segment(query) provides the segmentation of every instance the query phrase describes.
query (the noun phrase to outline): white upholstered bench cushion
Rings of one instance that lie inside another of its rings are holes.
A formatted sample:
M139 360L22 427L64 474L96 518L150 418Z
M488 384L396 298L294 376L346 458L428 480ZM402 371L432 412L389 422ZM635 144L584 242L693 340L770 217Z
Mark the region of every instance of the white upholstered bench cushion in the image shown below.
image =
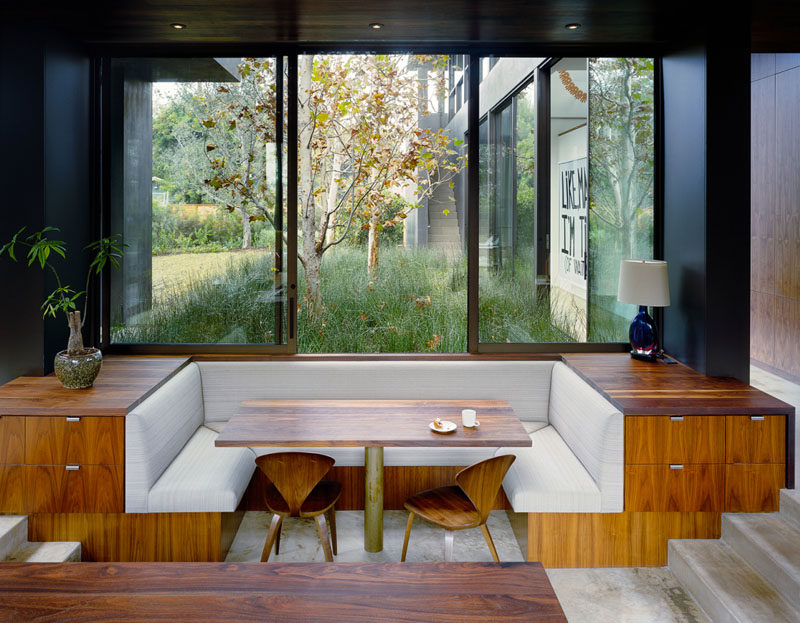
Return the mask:
M220 448L213 446L218 433L202 425L195 433L150 490L148 497L148 512L227 512L236 510L255 468L254 454L249 448Z
M601 508L600 490L592 478L555 429L551 426L547 426L530 435L533 442L532 448L500 448L495 455L515 454L517 458L504 478L503 488L515 512L599 512Z
M125 509L127 513L148 512L148 496L150 490L203 422L204 414L200 373L197 364L190 363L129 413L125 420Z
M384 451L384 465L389 466L468 466L479 461L492 457L497 449L493 447L387 447Z

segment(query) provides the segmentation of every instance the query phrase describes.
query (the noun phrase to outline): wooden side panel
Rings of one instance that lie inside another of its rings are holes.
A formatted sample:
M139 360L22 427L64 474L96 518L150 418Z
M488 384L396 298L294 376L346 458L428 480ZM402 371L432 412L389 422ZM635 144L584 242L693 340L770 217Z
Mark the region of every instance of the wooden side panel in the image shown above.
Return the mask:
M671 469L669 465L628 465L625 469L625 511L672 511L715 512L723 510L723 481L725 474L725 465L685 465L680 469Z
M0 465L0 513L19 514L27 512L25 500L26 483L25 480L25 467L20 465Z
M29 516L29 534L32 541L81 541L83 561L110 562L118 561L147 562L212 562L224 560L228 547L222 547L222 542L230 540L230 526L237 513L230 513L233 517L225 519L229 529L223 530L222 513L153 513L135 514L113 513L73 513L69 514L34 514Z
M402 510L407 499L415 494L428 489L455 484L455 475L464 467L458 466L386 466L384 470L384 509L389 510ZM364 510L364 468L359 466L334 466L324 478L342 483L342 493L336 505L336 510ZM239 506L239 510L264 510L263 492L269 482L260 470L256 470ZM510 510L511 506L501 487L494 508Z
M725 489L725 510L729 512L774 512L779 510L779 490L784 486L785 478L785 464L735 464L726 466Z
M19 464L24 463L24 447L25 443L24 418L20 416L0 416L0 465L5 464Z
M77 471L66 470L64 465L31 465L25 466L26 500L27 512L40 513L75 513L92 512L111 513L124 511L123 466L81 465Z
M26 437L26 464L53 465L76 464L91 465L124 465L124 417L81 417L74 421L69 421L64 415L51 417L25 417Z
M625 418L625 452L627 464L703 463L724 463L724 446L725 418L718 416L684 416L680 419L663 416L630 416Z
M756 416L764 419L754 419L748 416L726 416L726 463L785 463L785 416Z
M545 567L552 568L644 566L663 566L667 564L667 543L669 539L701 538L706 539L716 539L720 537L720 513L690 513L686 512L656 513L623 512L617 513L528 513L528 538L527 561L541 561Z

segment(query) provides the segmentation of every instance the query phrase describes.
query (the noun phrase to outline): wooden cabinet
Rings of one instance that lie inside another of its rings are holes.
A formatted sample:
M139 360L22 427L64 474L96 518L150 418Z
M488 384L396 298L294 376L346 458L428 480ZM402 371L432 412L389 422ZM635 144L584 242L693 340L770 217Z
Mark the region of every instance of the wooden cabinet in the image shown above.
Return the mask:
M777 510L779 493L785 482L785 416L716 415L712 416L627 416L625 422L625 511L750 512L767 512Z
M124 512L124 417L98 416L1 416L0 424L0 512L15 513Z

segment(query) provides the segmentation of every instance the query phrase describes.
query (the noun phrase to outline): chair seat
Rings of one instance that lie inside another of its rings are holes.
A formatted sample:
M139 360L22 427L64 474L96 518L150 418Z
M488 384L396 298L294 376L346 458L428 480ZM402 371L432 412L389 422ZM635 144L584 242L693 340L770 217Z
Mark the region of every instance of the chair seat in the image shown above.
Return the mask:
M342 487L340 483L332 481L321 480L314 488L301 506L299 516L306 517L318 515L326 511L334 505L340 496ZM285 517L290 515L290 508L276 487L270 483L265 489L265 502L269 510L274 513Z
M409 498L405 503L405 508L431 522L450 530L464 529L476 527L481 524L481 516L474 505L459 486L448 486L421 492Z

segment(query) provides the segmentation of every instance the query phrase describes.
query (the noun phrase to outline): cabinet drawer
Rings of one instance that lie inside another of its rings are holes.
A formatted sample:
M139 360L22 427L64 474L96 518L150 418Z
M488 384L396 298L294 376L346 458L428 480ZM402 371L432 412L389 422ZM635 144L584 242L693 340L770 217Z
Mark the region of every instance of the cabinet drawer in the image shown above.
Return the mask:
M724 463L724 446L725 418L717 416L629 416L625 418L625 456L627 464L673 464Z
M52 417L25 417L25 436L26 440L25 463L32 465L59 465L70 464L93 465L124 465L124 417L91 417L69 418L60 415Z
M668 465L627 465L625 471L625 511L669 511L716 512L722 510L724 499L723 493L724 465L684 465L679 469L675 469Z
M25 476L25 467L20 465L0 465L0 513L4 513L19 514L27 512L24 497L26 489Z
M726 465L725 488L725 510L731 512L774 512L779 510L779 490L785 485L785 464L734 464Z
M24 418L20 416L0 416L0 465L5 464L19 464L24 463Z
M726 463L785 463L785 416L748 416L726 416Z
M76 466L54 465L30 465L24 467L26 474L26 504L28 513L55 513L88 512L111 513L124 512L123 465L82 465ZM75 466L79 469L67 469Z

